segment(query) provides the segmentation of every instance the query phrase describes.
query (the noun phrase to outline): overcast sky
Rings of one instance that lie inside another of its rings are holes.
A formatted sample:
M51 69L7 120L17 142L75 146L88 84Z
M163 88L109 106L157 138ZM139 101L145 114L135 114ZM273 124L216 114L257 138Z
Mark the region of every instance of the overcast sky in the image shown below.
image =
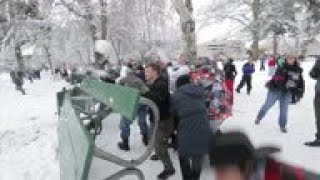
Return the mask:
M213 40L214 39L223 39L229 35L231 31L232 31L236 30L238 26L231 22L228 22L227 20L227 22L216 24L211 25L201 29L200 31L198 28L197 33L198 44L199 43L201 43ZM204 8L210 4L214 0L193 0L193 2L195 10L195 15L199 14L200 10Z

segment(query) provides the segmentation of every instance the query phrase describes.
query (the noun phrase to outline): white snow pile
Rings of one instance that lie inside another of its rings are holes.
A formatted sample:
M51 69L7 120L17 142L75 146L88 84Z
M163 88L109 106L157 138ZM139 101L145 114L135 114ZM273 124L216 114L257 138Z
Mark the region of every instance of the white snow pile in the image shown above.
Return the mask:
M59 162L57 158L57 122L55 93L67 84L60 81L56 81L51 79L49 74L44 73L42 80L36 81L32 84L26 83L27 96L22 96L21 93L16 91L8 75L0 75L0 105L1 109L0 114L0 180L59 180ZM304 97L299 104L291 106L289 110L288 134L282 134L279 129L278 124L278 105L270 111L259 127L253 124L258 111L265 99L267 92L264 85L268 78L266 72L257 71L253 78L253 88L252 95L248 96L245 92L236 95L235 99L234 116L223 123L222 127L222 131L233 129L239 129L245 131L251 138L255 146L266 145L276 145L282 147L282 152L275 156L285 162L303 167L314 172L320 173L319 165L320 159L320 149L306 147L302 144L308 140L314 140L315 124L313 108L314 86L315 82L309 78L308 73L314 62L310 62L303 63L306 82L306 92ZM97 138L98 146L126 158L135 157L144 150L138 128L135 122L132 127L132 135L130 141L132 151L128 153L119 151L116 143L120 141L119 128L119 115L112 115L103 122L106 130ZM99 179L107 174L111 175L122 168L105 162L97 161L92 166L91 177ZM156 179L157 174L161 172L163 167L159 162L146 161L140 168L148 179ZM177 173L172 179L181 179L179 164L176 152L170 151ZM206 180L212 179L213 172L206 161L204 167L201 179ZM237 63L239 72L243 63ZM240 80L241 72L237 79L237 84ZM257 62L257 70L259 65Z
M59 171L58 162L56 154L57 144L57 137L56 130L57 124L55 94L65 84L61 82L53 82L50 78L49 74L44 73L42 81L36 81L31 85L28 81L25 86L27 96L22 96L20 92L15 91L15 88L11 81L9 74L4 74L0 75L0 81L1 85L0 90L0 106L1 108L0 115L0 180L50 180L59 179Z

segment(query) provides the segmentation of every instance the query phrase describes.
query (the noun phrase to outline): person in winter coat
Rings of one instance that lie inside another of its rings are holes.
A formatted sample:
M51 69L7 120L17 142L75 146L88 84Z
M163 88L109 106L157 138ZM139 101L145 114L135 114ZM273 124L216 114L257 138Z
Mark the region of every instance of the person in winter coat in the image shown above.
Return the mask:
M299 101L303 96L305 87L304 86L304 80L302 74L303 70L299 65L295 57L290 55L286 58L286 62L284 66L277 69L276 74L272 78L266 85L269 90L268 93L267 98L264 104L260 110L257 117L255 122L258 126L261 120L263 119L270 108L274 106L277 101L281 102L280 103L280 107L279 124L280 128L283 133L287 133L286 127L288 119L288 107L294 96L296 101L295 103Z
M237 74L237 71L235 65L233 63L233 59L230 58L226 64L224 65L225 81L226 86L230 93L231 97L230 96L231 105L233 105L234 100L233 96L234 98L234 84L235 78Z
M268 58L269 57L265 54L261 57L260 62L260 71L265 71L265 64Z
M278 67L283 67L285 64L286 59L285 56L282 56L278 57L277 61Z
M210 156L210 165L214 168L215 176L215 180L316 180L320 179L320 175L306 170L302 168L286 164L274 159L271 155L280 151L279 148L270 146L268 147L254 148L254 147L248 137L244 134L240 132L228 132L214 138L214 139L211 145Z
M154 63L146 66L145 71L146 78L148 86L149 86L149 90L144 96L149 99L153 101L157 106L159 110L160 114L160 121L158 129L155 129L156 133L155 146L155 155L151 156L151 160L161 160L165 170L158 175L158 179L166 179L171 176L175 174L175 170L174 168L168 152L168 140L172 134L173 130L174 123L170 115L170 95L168 85L168 81L160 76L161 74L161 69L159 64ZM153 116L151 112L151 120Z
M307 142L306 145L309 146L315 146L320 147L320 59L318 59L315 64L310 73L311 78L315 79L317 81L316 83L315 92L314 107L316 122L316 131L317 129L316 136L316 140L311 142Z
M14 77L14 83L16 87L16 90L21 91L22 94L25 95L26 95L26 93L23 87L24 82L23 77L24 79L24 75L22 71L18 71L18 73L17 71Z
M275 56L272 56L268 61L268 66L269 74L268 72L269 76L271 76L272 77L275 73L277 64L277 60L276 60Z
M119 84L139 90L141 94L145 94L148 90L148 88L142 80L136 76L135 75L133 71L128 71L127 77L122 78L119 82ZM123 116L121 118L120 124L121 136L122 142L118 142L118 146L121 150L128 151L130 150L129 140L130 136L130 125L133 122ZM143 105L140 105L137 110L138 122L139 125L142 138L142 141L147 147L148 143L148 126L146 120L147 111L147 107Z
M177 91L173 94L172 98L172 102L171 106L173 114L178 120L178 128L177 132L178 140L178 149L180 164L183 180L199 180L200 178L204 156L209 153L209 146L211 134L207 111L205 104L205 92L204 88L198 85L193 84L189 75L184 75L179 77L176 83Z
M242 69L243 73L243 76L241 81L236 90L239 94L244 85L248 86L247 87L247 94L250 95L252 87L252 75L255 71L255 66L254 64L251 60L244 64L244 65Z
M135 75L144 82L146 82L144 68L142 65L138 65L135 70Z

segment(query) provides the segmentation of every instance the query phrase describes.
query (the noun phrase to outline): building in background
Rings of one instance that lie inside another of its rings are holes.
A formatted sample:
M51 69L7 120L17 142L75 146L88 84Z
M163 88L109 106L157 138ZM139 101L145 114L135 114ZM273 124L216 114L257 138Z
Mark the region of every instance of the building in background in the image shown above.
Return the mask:
M222 54L228 57L231 57L235 59L242 59L245 55L246 50L245 48L245 44L243 41L237 40L214 40L204 43L198 45L198 56L201 57L212 57L213 55Z

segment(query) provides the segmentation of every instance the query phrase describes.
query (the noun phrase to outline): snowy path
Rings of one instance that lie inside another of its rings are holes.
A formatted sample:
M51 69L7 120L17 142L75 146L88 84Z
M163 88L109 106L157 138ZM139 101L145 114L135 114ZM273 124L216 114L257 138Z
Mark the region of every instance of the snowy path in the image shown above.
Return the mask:
M21 93L16 91L8 75L0 75L0 81L1 85L0 90L0 106L1 108L0 115L0 180L54 180L59 179L59 169L56 157L57 138L56 131L57 124L56 107L55 92L61 89L64 83L51 81L48 74L45 74L43 80L34 82L34 85L27 82L25 86L27 95L22 97Z
M24 96L15 91L8 75L0 75L0 108L0 180L59 180L59 174L58 160L56 158L57 139L56 130L57 122L55 97L55 93L65 85L63 82L52 81L47 73L44 77L45 80L37 81L33 84L27 83L26 88L28 95ZM222 130L237 129L241 129L248 133L255 145L273 144L282 147L282 152L276 155L284 161L292 163L320 173L320 149L310 148L303 146L304 141L313 139L315 130L314 119L314 114L312 104L314 93L314 81L311 81L307 74L313 63L304 63L305 70L306 86L306 93L304 98L298 105L290 107L288 134L284 134L280 133L277 123L278 115L277 107L271 110L260 126L255 126L253 123L259 109L265 99L266 94L265 83L268 78L265 73L257 72L254 78L252 96L247 96L244 92L241 94L236 94L236 100L234 116L223 124ZM118 125L119 119L118 115L113 115L104 121L107 130L98 138L98 142L99 146L127 158L142 151L143 147L139 133L139 129L135 123L132 129L131 145L132 151L128 153L119 152L116 145L120 139ZM106 174L111 174L122 168L100 161L93 163L92 177L99 178ZM161 163L148 161L140 167L148 180L155 179L156 176L162 169ZM206 163L203 174L201 179L206 180L212 179L212 172ZM177 158L175 154L171 152L177 172L176 176L170 179L178 180L181 179ZM103 164L103 168L96 169L97 164ZM238 64L238 70L241 70L241 64Z

